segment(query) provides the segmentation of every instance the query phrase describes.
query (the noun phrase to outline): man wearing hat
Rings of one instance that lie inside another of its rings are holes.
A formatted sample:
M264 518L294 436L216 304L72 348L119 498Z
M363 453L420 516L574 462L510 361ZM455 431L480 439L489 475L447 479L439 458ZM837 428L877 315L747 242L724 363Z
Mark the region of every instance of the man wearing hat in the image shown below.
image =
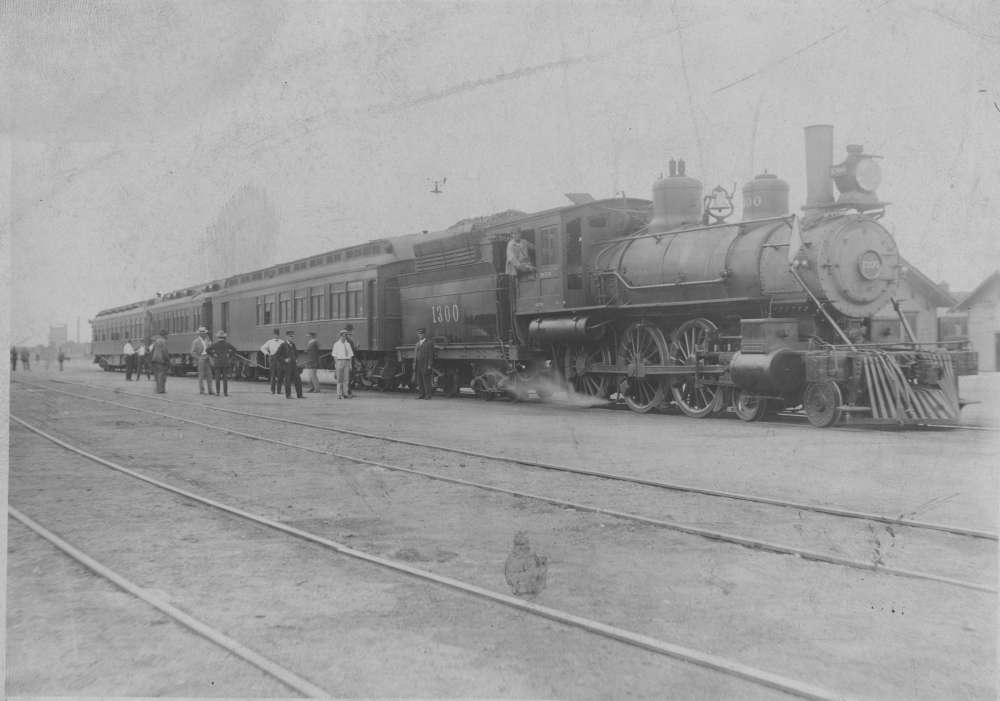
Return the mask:
M161 330L158 336L154 337L150 352L150 360L153 370L156 386L155 393L165 393L165 385L167 374L170 364L169 352L166 339L167 335L167 330Z
M303 398L302 388L298 364L298 351L295 343L293 330L288 330L284 341L273 356L273 360L284 372L285 395L286 399L291 398L291 389L294 382L297 398Z
M199 394L205 394L205 384L207 386L209 396L213 394L212 386L211 366L207 350L211 344L209 339L208 330L204 325L197 329L198 336L193 340L190 351L190 355L196 360L197 365Z
M340 330L338 339L334 342L331 353L334 359L338 398L350 398L349 386L352 361L354 355L353 348L348 337L348 330L345 328Z
M417 398L431 400L433 391L432 380L432 368L434 349L433 342L426 337L426 330L422 328L417 328L418 339L415 349L413 380L419 390Z
M211 360L212 368L215 384L216 396L228 396L228 371L235 361L236 348L227 341L227 334L221 330L216 334L217 340L209 346L207 353Z
M263 344L260 350L262 354L266 357L269 370L270 389L272 395L281 392L283 373L283 368L281 368L275 358L276 354L281 346L284 342L280 337L280 329L274 328L272 338Z

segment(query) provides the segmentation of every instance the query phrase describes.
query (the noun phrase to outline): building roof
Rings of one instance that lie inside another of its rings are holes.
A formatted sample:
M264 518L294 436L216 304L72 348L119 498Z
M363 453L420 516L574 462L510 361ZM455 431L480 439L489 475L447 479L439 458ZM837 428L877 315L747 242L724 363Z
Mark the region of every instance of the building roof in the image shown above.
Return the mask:
M936 307L953 307L958 301L948 290L934 282L920 271L911 263L901 257L901 262L907 269L905 278L915 292L919 291L924 297Z
M954 306L951 311L960 312L967 311L973 306L991 296L996 297L1000 296L1000 271L995 271L988 276L967 296L959 303Z

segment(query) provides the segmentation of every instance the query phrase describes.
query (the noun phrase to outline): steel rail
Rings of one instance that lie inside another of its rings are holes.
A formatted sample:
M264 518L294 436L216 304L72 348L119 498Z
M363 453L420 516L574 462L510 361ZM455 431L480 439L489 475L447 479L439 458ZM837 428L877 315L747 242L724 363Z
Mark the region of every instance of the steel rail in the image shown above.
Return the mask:
M332 694L245 646L216 629L162 600L151 595L149 591L125 578L70 544L22 513L13 506L8 505L9 515L76 561L123 590L162 612L179 623L276 679L286 686L308 698L330 698Z
M687 662L807 699L842 701L846 696L823 688L760 670L728 659L647 636L494 591L385 558L372 555L331 540L159 481L73 446L12 415L11 420L67 450L112 469L191 500L325 547L341 554L428 581L478 597L662 655Z
M187 407L198 407L213 411L277 422L320 430L453 453L477 458L509 463L553 471L576 474L674 491L763 504L848 518L943 532L963 536L998 541L998 533L945 524L915 520L873 513L781 499L642 478L617 473L605 472L493 454L431 443L380 435L341 427L329 426L207 405L176 401L154 395L150 396L115 389L110 391L146 399L151 399ZM87 399L92 398L37 384L47 390ZM93 389L106 389L83 383L76 383L59 380L64 384L72 384Z
M749 549L784 555L791 555L806 560L913 579L929 581L989 593L997 593L998 589L989 585L946 577L919 571L881 566L873 562L845 558L778 543L751 538L725 532L656 519L635 514L597 507L538 494L514 490L371 460L364 458L265 437L137 407L132 407L108 400L81 397L95 402L109 404L253 440L328 456L392 471L410 474L471 488L530 499L584 512L600 514L637 522L707 539L741 546ZM11 419L23 424L23 421L11 415Z

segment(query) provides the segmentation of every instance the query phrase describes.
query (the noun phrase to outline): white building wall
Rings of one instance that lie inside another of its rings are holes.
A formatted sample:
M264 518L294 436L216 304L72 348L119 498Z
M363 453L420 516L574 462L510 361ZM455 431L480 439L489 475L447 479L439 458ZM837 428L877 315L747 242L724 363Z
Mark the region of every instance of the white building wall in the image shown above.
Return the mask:
M969 335L973 350L977 351L979 355L978 359L980 372L997 372L997 343L996 336L1000 331L1000 307L994 299L971 307L968 312L969 318Z

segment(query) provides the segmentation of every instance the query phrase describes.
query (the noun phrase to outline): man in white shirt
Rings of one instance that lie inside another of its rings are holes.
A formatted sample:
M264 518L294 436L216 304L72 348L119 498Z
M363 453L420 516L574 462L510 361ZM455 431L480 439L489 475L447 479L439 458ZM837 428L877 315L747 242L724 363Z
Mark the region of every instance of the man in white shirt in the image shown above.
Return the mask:
M267 358L267 363L269 370L269 375L271 394L281 394L283 379L283 368L279 367L274 361L275 352L285 343L280 337L280 329L275 328L271 339L264 343L260 349L261 353Z
M353 349L347 337L349 332L343 328L339 333L339 338L333 345L331 354L334 358L337 386L338 398L350 398L349 390L350 372L352 361L354 354Z
M126 339L122 352L124 360L126 379L127 381L131 381L133 372L136 370L135 364L136 360L135 349L130 340Z
M211 343L208 334L208 329L202 325L198 330L198 336L193 340L190 351L190 355L195 359L197 363L199 394L205 394L205 385L207 385L208 394L213 396L211 367L207 351Z

